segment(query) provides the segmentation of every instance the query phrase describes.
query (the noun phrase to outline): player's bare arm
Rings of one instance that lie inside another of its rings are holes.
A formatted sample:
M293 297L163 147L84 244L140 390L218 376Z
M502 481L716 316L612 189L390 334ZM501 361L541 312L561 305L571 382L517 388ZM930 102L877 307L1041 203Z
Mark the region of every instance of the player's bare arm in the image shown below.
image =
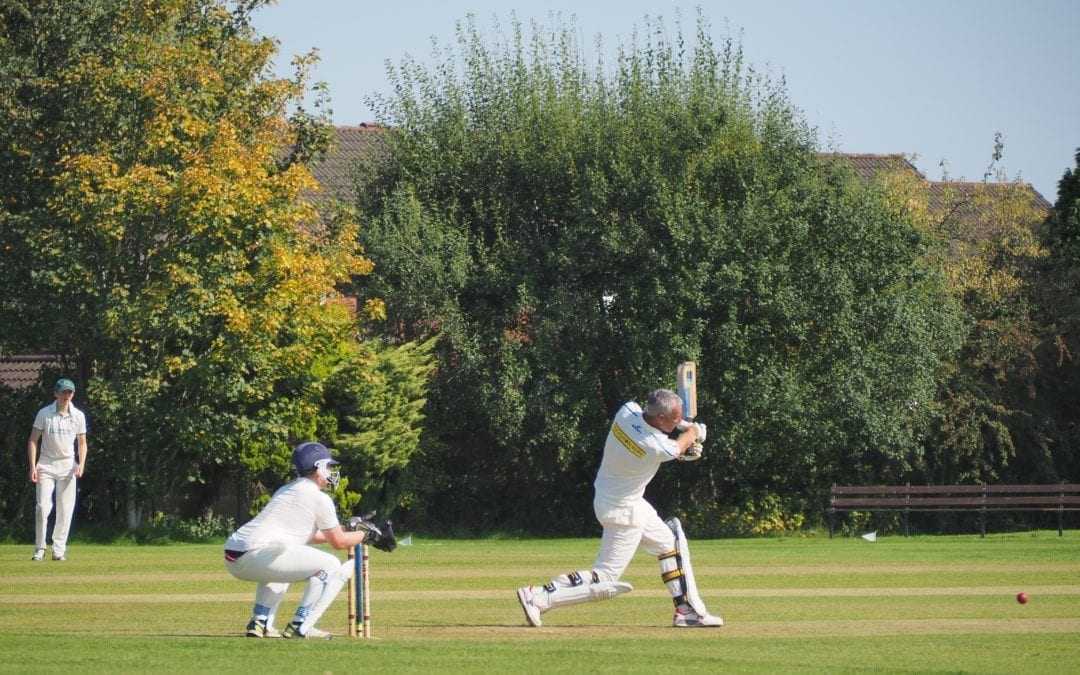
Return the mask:
M86 434L80 434L77 436L78 450L78 462L75 471L76 477L81 478L85 472L86 466L86 460L88 447L87 443Z
M37 459L38 443L41 437L42 431L36 428L32 428L30 435L28 439L27 448L29 464L29 477L31 482L36 483L38 479L37 464Z
M685 455L692 446L697 442L699 437L698 428L697 424L692 424L683 429L676 440L680 456Z
M317 530L309 543L316 544L326 543L335 549L340 550L344 550L363 543L367 535L366 531L355 531L353 532L345 531L340 525L333 528L322 530Z

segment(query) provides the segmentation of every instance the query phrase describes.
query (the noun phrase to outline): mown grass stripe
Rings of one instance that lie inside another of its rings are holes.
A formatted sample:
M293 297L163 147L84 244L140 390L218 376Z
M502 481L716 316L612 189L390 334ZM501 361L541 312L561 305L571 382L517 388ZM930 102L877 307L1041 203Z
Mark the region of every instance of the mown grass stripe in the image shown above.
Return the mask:
M790 566L739 566L693 565L697 577L737 577L752 576L765 577L897 574L1018 574L1075 573L1080 577L1080 563L1027 563L1023 564L960 563L952 564L822 565ZM0 592L16 592L26 584L72 584L132 582L136 583L202 581L227 581L233 578L223 569L219 572L175 572L136 574L14 574L0 583ZM423 576L429 579L460 579L495 578L518 579L535 565L504 570L480 569L424 569ZM414 567L406 565L407 569L396 569L392 566L376 568L380 578L397 580L414 578L417 573Z
M889 588L885 587L746 589L706 593L705 598L836 597L973 596L1009 596L1015 594L1016 587L987 587ZM239 593L148 593L106 594L0 595L0 605L33 605L82 604L193 603L251 602L252 592ZM376 586L373 591L383 599L396 601L463 600L493 600L510 598L514 589L456 590L378 590ZM1025 591L1031 596L1080 596L1080 586L1025 586ZM661 589L640 589L633 592L633 597L668 597L668 591ZM292 590L289 595L300 596L301 590Z

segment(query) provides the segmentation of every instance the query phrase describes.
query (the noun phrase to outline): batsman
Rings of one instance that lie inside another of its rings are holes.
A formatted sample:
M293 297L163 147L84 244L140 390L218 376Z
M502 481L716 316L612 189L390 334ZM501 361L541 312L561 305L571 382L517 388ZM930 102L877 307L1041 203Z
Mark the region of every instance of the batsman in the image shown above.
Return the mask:
M665 522L644 498L644 491L662 463L673 460L690 461L700 458L701 445L706 435L706 425L683 420L683 400L674 391L659 389L649 393L644 409L636 402L627 402L616 413L605 443L602 461L595 482L594 512L603 529L600 548L591 569L573 571L556 577L543 586L525 586L517 590L517 597L529 626L542 626L541 615L555 608L614 597L633 590L631 584L619 581L639 546L658 558L661 578L674 600L673 626L678 627L720 627L723 619L709 613L697 590L687 541L679 520L675 517Z

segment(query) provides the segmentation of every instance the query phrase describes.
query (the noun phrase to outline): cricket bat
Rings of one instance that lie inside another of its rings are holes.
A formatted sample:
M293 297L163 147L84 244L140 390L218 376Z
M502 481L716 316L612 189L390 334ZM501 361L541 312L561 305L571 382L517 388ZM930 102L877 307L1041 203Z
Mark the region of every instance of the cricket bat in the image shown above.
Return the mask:
M697 417L697 389L696 364L692 361L687 361L679 364L677 368L676 381L676 392L683 402L683 417L691 421Z
M693 421L697 415L697 381L696 364L692 361L688 361L678 364L676 378L676 393L683 401L683 416L685 421ZM697 441L680 459L687 461L693 461L701 458L703 448L701 442Z

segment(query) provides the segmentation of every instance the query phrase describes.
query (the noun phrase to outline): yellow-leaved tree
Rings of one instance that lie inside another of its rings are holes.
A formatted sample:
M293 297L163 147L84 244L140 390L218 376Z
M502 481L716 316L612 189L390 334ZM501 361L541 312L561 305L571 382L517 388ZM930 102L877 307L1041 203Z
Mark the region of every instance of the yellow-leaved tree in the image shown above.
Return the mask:
M62 354L77 371L92 418L92 460L84 484L84 510L91 519L114 522L160 510L197 516L229 494L241 511L261 478L271 485L289 473L289 443L334 433L336 421L323 402L324 384L341 368L371 352L358 346L356 318L335 298L343 284L373 269L357 244L357 223L346 211L312 206L318 187L305 165L330 140L323 96L307 109L309 57L297 60L294 78L275 78L269 68L277 45L255 34L248 18L261 2L210 0L48 0L0 9L3 98L1 283L8 295L0 309L0 321L18 328L6 334L0 350L36 349ZM339 494L345 504L358 497Z

